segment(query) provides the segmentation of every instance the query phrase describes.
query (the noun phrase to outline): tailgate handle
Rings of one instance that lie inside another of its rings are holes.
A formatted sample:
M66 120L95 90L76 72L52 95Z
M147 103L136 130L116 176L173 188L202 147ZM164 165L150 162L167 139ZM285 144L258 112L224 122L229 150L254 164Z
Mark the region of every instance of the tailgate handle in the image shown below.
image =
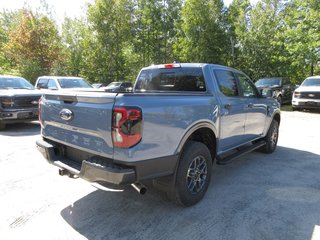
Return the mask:
M77 97L75 96L59 96L59 100L64 101L66 103L72 103L77 101Z

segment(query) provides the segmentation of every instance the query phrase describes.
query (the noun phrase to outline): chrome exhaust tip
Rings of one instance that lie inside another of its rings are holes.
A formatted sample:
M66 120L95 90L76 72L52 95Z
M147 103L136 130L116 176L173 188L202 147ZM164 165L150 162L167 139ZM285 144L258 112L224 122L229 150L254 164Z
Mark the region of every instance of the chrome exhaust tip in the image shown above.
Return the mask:
M130 185L141 195L144 195L147 191L147 189L143 184L139 183L134 183Z

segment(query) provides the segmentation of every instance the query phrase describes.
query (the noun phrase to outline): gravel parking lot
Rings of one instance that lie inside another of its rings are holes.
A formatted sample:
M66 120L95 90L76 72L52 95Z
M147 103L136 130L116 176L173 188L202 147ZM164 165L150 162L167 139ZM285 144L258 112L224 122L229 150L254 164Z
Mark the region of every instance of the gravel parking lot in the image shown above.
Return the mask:
M124 239L235 239L284 239L288 240L301 239L320 239L320 114L305 112L283 112L277 151L270 155L255 152L247 155L226 166L219 166L215 172L205 198L198 205L188 208L181 208L163 198L157 191L150 189L145 196L140 196L132 188L127 188L123 191L103 191L80 179L76 180L58 176L58 169L48 164L36 149L35 140L39 138L40 127L37 123L8 125L8 129L0 133L0 202L0 239Z

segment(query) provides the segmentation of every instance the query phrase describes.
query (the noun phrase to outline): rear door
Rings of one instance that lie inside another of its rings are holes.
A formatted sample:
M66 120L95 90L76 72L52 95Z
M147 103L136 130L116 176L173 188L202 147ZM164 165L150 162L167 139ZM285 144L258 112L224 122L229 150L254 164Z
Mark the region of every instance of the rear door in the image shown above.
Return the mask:
M243 143L243 139L245 123L245 119L246 115L244 110L247 104L246 99L241 98L239 89L237 83L236 79L233 72L228 70L217 69L213 71L217 81L220 89L221 95L219 98L221 102L220 138L218 150L219 152L226 151L239 145Z
M110 158L113 156L113 147L111 135L112 111L116 94L112 93L96 92L80 92L70 91L70 92L63 94L57 92L47 93L43 95L42 102L40 108L41 113L42 135L46 138L59 142L63 144L90 152L94 154L98 154Z

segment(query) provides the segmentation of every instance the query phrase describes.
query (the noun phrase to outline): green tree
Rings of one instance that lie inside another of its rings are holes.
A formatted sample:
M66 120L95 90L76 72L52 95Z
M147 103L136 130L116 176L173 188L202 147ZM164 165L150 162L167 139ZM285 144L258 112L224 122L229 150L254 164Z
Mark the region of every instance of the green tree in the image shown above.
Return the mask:
M132 12L132 3L128 0L97 0L88 8L88 25L92 35L86 35L86 39L84 40L83 65L83 75L92 81L107 82L124 79L127 73L124 67L126 62L124 55L124 48L131 39L130 31Z
M88 28L86 25L84 20L65 18L62 27L62 42L64 46L65 59L63 65L65 74L76 76L80 76L83 66L84 66L83 57L85 45L84 44L85 38L88 38L89 32Z
M227 17L228 21L228 29L230 40L230 50L231 60L230 64L234 67L242 69L246 68L245 63L246 63L244 54L245 52L249 26L250 23L251 5L249 0L234 0L230 5L228 9Z
M263 0L258 2L256 6L251 12L250 27L247 44L248 46L248 51L246 55L248 61L250 62L249 69L255 79L257 78L269 76L279 76L286 77L288 73L288 68L284 56L287 54L285 50L283 36L281 33L283 29L282 13L285 6L282 1L276 0Z
M9 59L6 55L4 48L5 44L7 44L9 40L9 35L12 30L19 24L19 20L21 17L21 12L19 11L3 11L0 15L0 74L16 74L16 73L15 69L14 71L15 63Z
M16 67L19 71L21 75L34 82L39 75L49 74L53 67L55 62L59 60L61 49L60 39L57 28L52 20L45 16L37 13L33 13L31 10L23 9L22 12L20 22L10 33L8 42L4 45L4 49L6 56L13 60L16 64Z
M228 37L226 31L224 8L222 0L186 0L182 10L182 18L181 31L179 39L175 46L175 52L178 57L179 55L180 60L188 62L205 62L225 64L228 56L227 51L229 45Z
M290 62L290 70L293 80L298 84L305 78L311 75L320 74L320 65L319 67L320 56L320 0L292 0L288 5L285 14L285 28L283 33L285 41L285 48L289 53L287 57Z
M176 39L177 31L176 26L180 19L179 14L181 10L182 0L137 0L135 10L134 33L134 43L135 51L140 57L140 61L143 66L162 63L171 62L174 60L173 49L173 44Z

